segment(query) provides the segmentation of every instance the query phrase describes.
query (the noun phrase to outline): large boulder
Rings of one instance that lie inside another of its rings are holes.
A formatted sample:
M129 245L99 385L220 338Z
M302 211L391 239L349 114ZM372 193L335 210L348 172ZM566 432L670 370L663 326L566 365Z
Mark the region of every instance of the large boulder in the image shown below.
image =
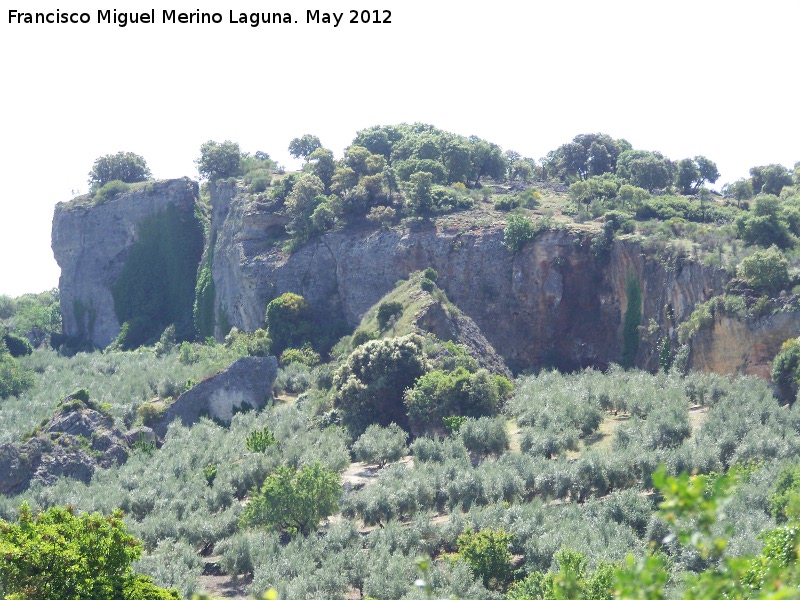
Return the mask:
M272 387L277 375L278 366L276 356L268 357L248 357L240 358L223 371L204 380L182 394L165 410L163 416L151 425L158 438L163 439L166 434L168 425L177 419L185 426L190 426L200 420L203 416L228 424L235 413L250 410L260 410L272 400Z

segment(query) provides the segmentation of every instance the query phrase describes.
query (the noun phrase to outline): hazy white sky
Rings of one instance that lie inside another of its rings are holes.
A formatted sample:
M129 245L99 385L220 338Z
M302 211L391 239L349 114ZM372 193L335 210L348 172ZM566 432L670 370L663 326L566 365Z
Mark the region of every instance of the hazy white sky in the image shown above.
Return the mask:
M20 12L88 12L91 24L10 25L8 2L0 14L1 97L0 164L3 179L0 218L0 294L18 295L57 287L59 271L49 246L53 205L87 189L86 176L97 156L124 150L143 155L156 178L197 176L193 162L203 141L233 139L246 151L264 150L287 166L293 166L286 148L293 137L312 132L339 156L358 130L372 125L422 121L459 134L479 136L536 159L580 133L601 132L628 139L636 148L659 150L674 160L703 153L717 163L722 176L719 184L746 176L750 166L778 162L790 167L800 159L797 77L800 4L797 0L729 1L475 1L430 0L306 1L138 0L116 5L119 12L155 10L156 24L119 26L97 23L97 11L111 5L80 0L58 3L29 0L17 5ZM253 26L229 23L229 13L263 11L265 5L272 11L290 11L297 24ZM223 23L211 25L161 23L163 10L220 12ZM350 9L391 10L391 24L349 24ZM340 26L305 23L308 9L345 13Z

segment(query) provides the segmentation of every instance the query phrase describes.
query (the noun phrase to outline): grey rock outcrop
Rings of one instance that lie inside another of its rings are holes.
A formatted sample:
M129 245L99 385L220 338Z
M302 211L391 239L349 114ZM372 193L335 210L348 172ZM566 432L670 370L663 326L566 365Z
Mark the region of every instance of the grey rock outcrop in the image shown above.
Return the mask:
M178 397L165 411L163 416L153 426L153 430L162 441L169 425L177 418L184 426L189 426L199 421L202 415L228 424L236 412L263 408L272 400L272 387L277 375L277 359L273 356L268 357L244 357L237 360L226 369L202 381Z
M12 495L25 491L34 480L51 486L61 477L70 477L88 484L97 468L107 468L127 461L129 445L124 435L115 427L111 418L103 415L70 395L62 400L62 407L37 434L23 444L4 444L0 446L0 494Z
M634 241L616 240L600 258L591 246L592 232L581 229L544 231L515 254L503 245L504 222L470 222L470 213L461 214L458 225L448 229L445 222L379 230L366 228L330 233L288 255L274 246L274 238L265 224L271 217L271 211L253 202L229 182L215 189L215 201L225 218L211 227L217 232L212 271L216 292L215 311L241 330L252 330L262 326L267 303L285 291L303 295L321 320L339 317L355 327L366 311L410 272L432 267L439 272L437 283L456 306L472 320L512 369L548 366L572 369L590 366L602 368L621 359L623 318L627 307L625 279L632 274L640 283L643 299L642 325L654 320L660 328L652 339L643 339L635 362L640 368L658 367L657 338L674 334L674 326L689 317L695 305L721 292L728 278L723 271L682 259L658 260Z
M131 249L139 237L142 223L164 211L167 207L174 206L182 214L192 216L198 196L198 184L186 178L148 183L103 204L95 205L80 202L60 203L56 206L52 228L52 247L55 258L61 269L59 285L64 334L84 339L99 347L105 347L116 338L120 330L111 289L121 274Z

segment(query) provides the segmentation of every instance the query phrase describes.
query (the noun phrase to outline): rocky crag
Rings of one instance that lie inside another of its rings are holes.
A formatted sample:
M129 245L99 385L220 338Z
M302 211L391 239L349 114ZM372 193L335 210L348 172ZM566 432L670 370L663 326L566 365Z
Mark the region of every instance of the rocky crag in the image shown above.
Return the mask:
M124 463L128 457L130 446L137 441L124 434L114 426L113 419L92 408L76 394L63 398L56 414L23 444L0 444L0 494L15 495L27 489L32 482L38 481L45 485L52 485L61 477L69 477L88 483L97 469Z
M285 217L263 202L259 203L232 179L212 185L212 212L204 265L212 330L220 340L232 325L247 331L263 326L267 303L286 291L304 295L320 321L343 320L354 328L368 309L411 272L431 267L439 273L437 283L450 299L475 325L513 371L551 366L569 370L589 366L602 369L632 353L632 365L651 370L659 368L659 347L668 338L673 351L678 347L677 326L688 318L697 304L723 292L729 278L725 272L684 258L648 250L635 237L623 236L601 245L593 243L594 230L579 227L544 230L514 254L503 245L504 220L466 214L452 221L440 220L384 229L365 225L332 232L290 253L283 252ZM61 296L65 333L87 337L101 348L112 341L121 327L112 292L137 240L137 226L172 205L185 212L194 209L197 185L184 179L156 183L99 207L57 208L53 226L53 249L62 268ZM693 339L689 365L705 371L766 374L781 342L800 331L800 315L794 311L733 334L741 324L722 322ZM641 315L634 320L639 332L639 344L625 349L623 330L631 291L641 294Z
M89 201L60 203L56 206L52 228L52 250L61 270L59 283L60 301L64 333L102 348L108 346L119 335L121 324L127 319L114 296L115 286L121 283L125 268L147 228L166 221L165 217L170 216L179 223L190 223L194 220L198 194L198 184L186 178L147 183L102 204L93 204ZM179 258L196 270L202 251L202 229L199 230L199 244L182 244L180 257L170 257L169 247L163 248L163 261L150 261L141 267L138 275L143 285L149 280L157 287L164 287L159 280L174 259ZM176 291L178 308L190 322L194 288L193 284ZM159 254L151 239L146 242L155 255ZM186 278L193 283L196 274L190 271ZM149 237L160 237L155 233Z
M662 260L648 255L638 242L617 239L599 253L592 248L590 233L563 229L543 232L514 254L503 245L503 221L467 228L448 229L432 222L410 228L366 229L330 233L289 255L279 250L280 223L269 209L251 201L230 181L216 187L213 229L215 236L212 273L215 286L215 311L239 329L252 330L262 325L267 302L288 290L303 295L323 319L340 314L350 325L356 325L367 310L408 273L432 266L440 274L437 281L452 302L468 315L513 370L545 366L569 369L591 366L602 368L621 359L623 318L627 309L626 280L631 277L639 283L643 300L641 324L657 323L656 331L643 336L634 364L651 370L658 367L657 344L663 336L674 336L674 327L690 315L695 305L722 291L727 279L724 271L678 259Z

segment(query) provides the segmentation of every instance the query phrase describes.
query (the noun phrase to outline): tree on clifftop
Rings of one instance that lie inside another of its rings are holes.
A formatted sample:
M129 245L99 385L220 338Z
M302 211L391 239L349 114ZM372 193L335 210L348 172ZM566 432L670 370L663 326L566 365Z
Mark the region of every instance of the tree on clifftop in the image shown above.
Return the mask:
M291 155L295 158L301 158L308 160L309 156L317 149L322 147L321 143L318 137L310 134L306 134L299 138L294 138L290 143L288 149Z
M213 182L218 179L237 176L240 172L240 163L243 156L238 143L227 140L223 144L210 140L201 146L201 157L195 161L200 175Z
M152 174L147 166L144 158L134 153L121 151L115 154L110 154L97 158L89 174L89 184L94 188L99 188L111 181L118 180L127 183L146 181L152 178Z

